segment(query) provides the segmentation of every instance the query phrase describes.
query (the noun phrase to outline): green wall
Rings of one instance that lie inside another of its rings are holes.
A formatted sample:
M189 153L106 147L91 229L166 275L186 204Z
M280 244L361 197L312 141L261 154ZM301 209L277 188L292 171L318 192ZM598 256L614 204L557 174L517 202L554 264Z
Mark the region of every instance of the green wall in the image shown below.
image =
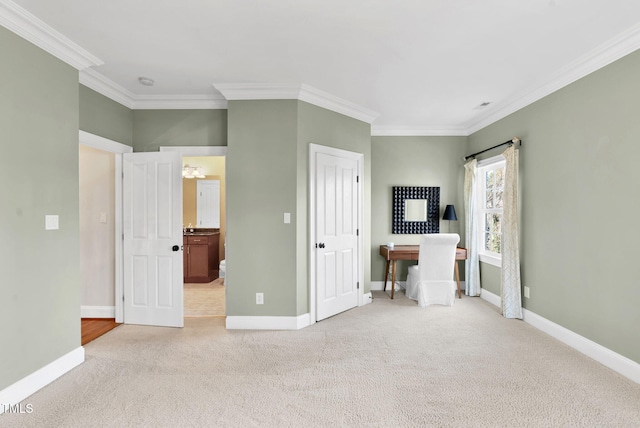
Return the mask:
M147 152L158 151L160 146L227 146L227 110L218 109L216 110L133 110L133 146L134 152Z
M126 107L110 99L87 87L80 85L80 97L79 101L80 107L79 117L80 129L93 134L127 145L131 146L133 141L133 111Z
M521 206L521 254L522 284L530 288L530 299L523 298L526 308L624 356L640 363L640 312L637 307L640 300L639 266L637 246L640 236L635 226L640 206L638 195L640 172L636 162L640 156L640 107L638 103L640 96L640 52L635 52L470 136L469 151L475 151L505 141L517 134L524 142L520 152ZM499 290L492 277L483 284L486 289Z
M391 241L397 244L419 244L419 235L401 234L392 234L392 186L440 186L440 219L446 205L451 204L455 206L459 221L448 222L441 220L439 230L459 233L464 244L463 203L462 193L463 183L463 158L466 148L467 137L372 137L372 158L371 162L372 176L371 204L372 208L371 237L370 253L371 259L371 278L375 281L384 281L385 261L379 254L379 246ZM412 262L398 261L396 279L403 282L406 278L408 267ZM464 272L463 264L459 263L462 280Z
M286 100L282 101L229 101L228 106L227 196L227 237L226 258L227 262L226 293L227 300L226 313L233 316L297 316L296 281L298 277L297 270L297 257L304 257L298 251L296 238L298 222L304 220L297 217L297 101ZM264 305L256 305L256 292L264 292ZM291 224L283 224L283 212L292 213Z
M3 244L0 248L0 324L3 328L0 349L0 391L80 346L80 306L78 168L79 88L77 70L50 55L6 29L0 26L0 50L4 59L0 63L0 140L3 152L0 161L0 237ZM44 231L46 214L59 216L59 230Z

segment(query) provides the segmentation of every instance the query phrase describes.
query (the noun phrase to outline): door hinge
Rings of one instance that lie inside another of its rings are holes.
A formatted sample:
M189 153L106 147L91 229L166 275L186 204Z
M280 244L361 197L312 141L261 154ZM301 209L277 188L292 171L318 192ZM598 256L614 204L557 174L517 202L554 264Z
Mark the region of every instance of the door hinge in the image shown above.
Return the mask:
M357 289L361 288L358 286L360 285L358 280L357 285Z
M357 229L356 232L356 236L359 236L359 229Z
M125 297L123 293L122 298L123 303L125 301Z
M124 233L123 232L122 237L123 242L125 238Z
M356 182L359 183L359 175L357 175L356 178Z

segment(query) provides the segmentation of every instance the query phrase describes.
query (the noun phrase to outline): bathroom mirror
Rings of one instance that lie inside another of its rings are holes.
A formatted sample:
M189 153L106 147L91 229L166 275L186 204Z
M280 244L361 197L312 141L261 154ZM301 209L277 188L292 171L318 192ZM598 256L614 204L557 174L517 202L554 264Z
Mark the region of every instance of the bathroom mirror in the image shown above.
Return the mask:
M414 234L435 233L439 233L439 187L399 186L393 186L393 195L392 234Z
M405 199L404 221L426 221L427 217L427 199Z

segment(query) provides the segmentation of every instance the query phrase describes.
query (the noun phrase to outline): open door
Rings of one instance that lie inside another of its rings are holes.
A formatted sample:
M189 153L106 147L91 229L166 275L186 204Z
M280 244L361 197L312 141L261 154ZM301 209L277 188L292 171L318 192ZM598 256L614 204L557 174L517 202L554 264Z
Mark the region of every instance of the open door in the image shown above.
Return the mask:
M128 153L123 155L123 231L124 247L123 251L124 295L124 323L162 326L183 327L183 319L182 189L181 166L181 155L175 152L161 152L159 153Z

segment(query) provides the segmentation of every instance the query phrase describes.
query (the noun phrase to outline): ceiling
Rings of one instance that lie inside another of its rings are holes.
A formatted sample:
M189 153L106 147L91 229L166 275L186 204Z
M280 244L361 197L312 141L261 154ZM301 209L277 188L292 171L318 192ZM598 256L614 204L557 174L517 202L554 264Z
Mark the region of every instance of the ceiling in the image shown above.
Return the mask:
M267 85L303 85L325 96L367 112L373 135L467 135L640 47L640 0L307 0L108 0L0 0L0 4L16 4L100 60L81 74L89 86L133 108L146 105L136 101L157 100L153 108L164 108L183 100L183 105L224 105L224 88L238 84ZM142 76L155 80L153 87L142 86L137 79Z

